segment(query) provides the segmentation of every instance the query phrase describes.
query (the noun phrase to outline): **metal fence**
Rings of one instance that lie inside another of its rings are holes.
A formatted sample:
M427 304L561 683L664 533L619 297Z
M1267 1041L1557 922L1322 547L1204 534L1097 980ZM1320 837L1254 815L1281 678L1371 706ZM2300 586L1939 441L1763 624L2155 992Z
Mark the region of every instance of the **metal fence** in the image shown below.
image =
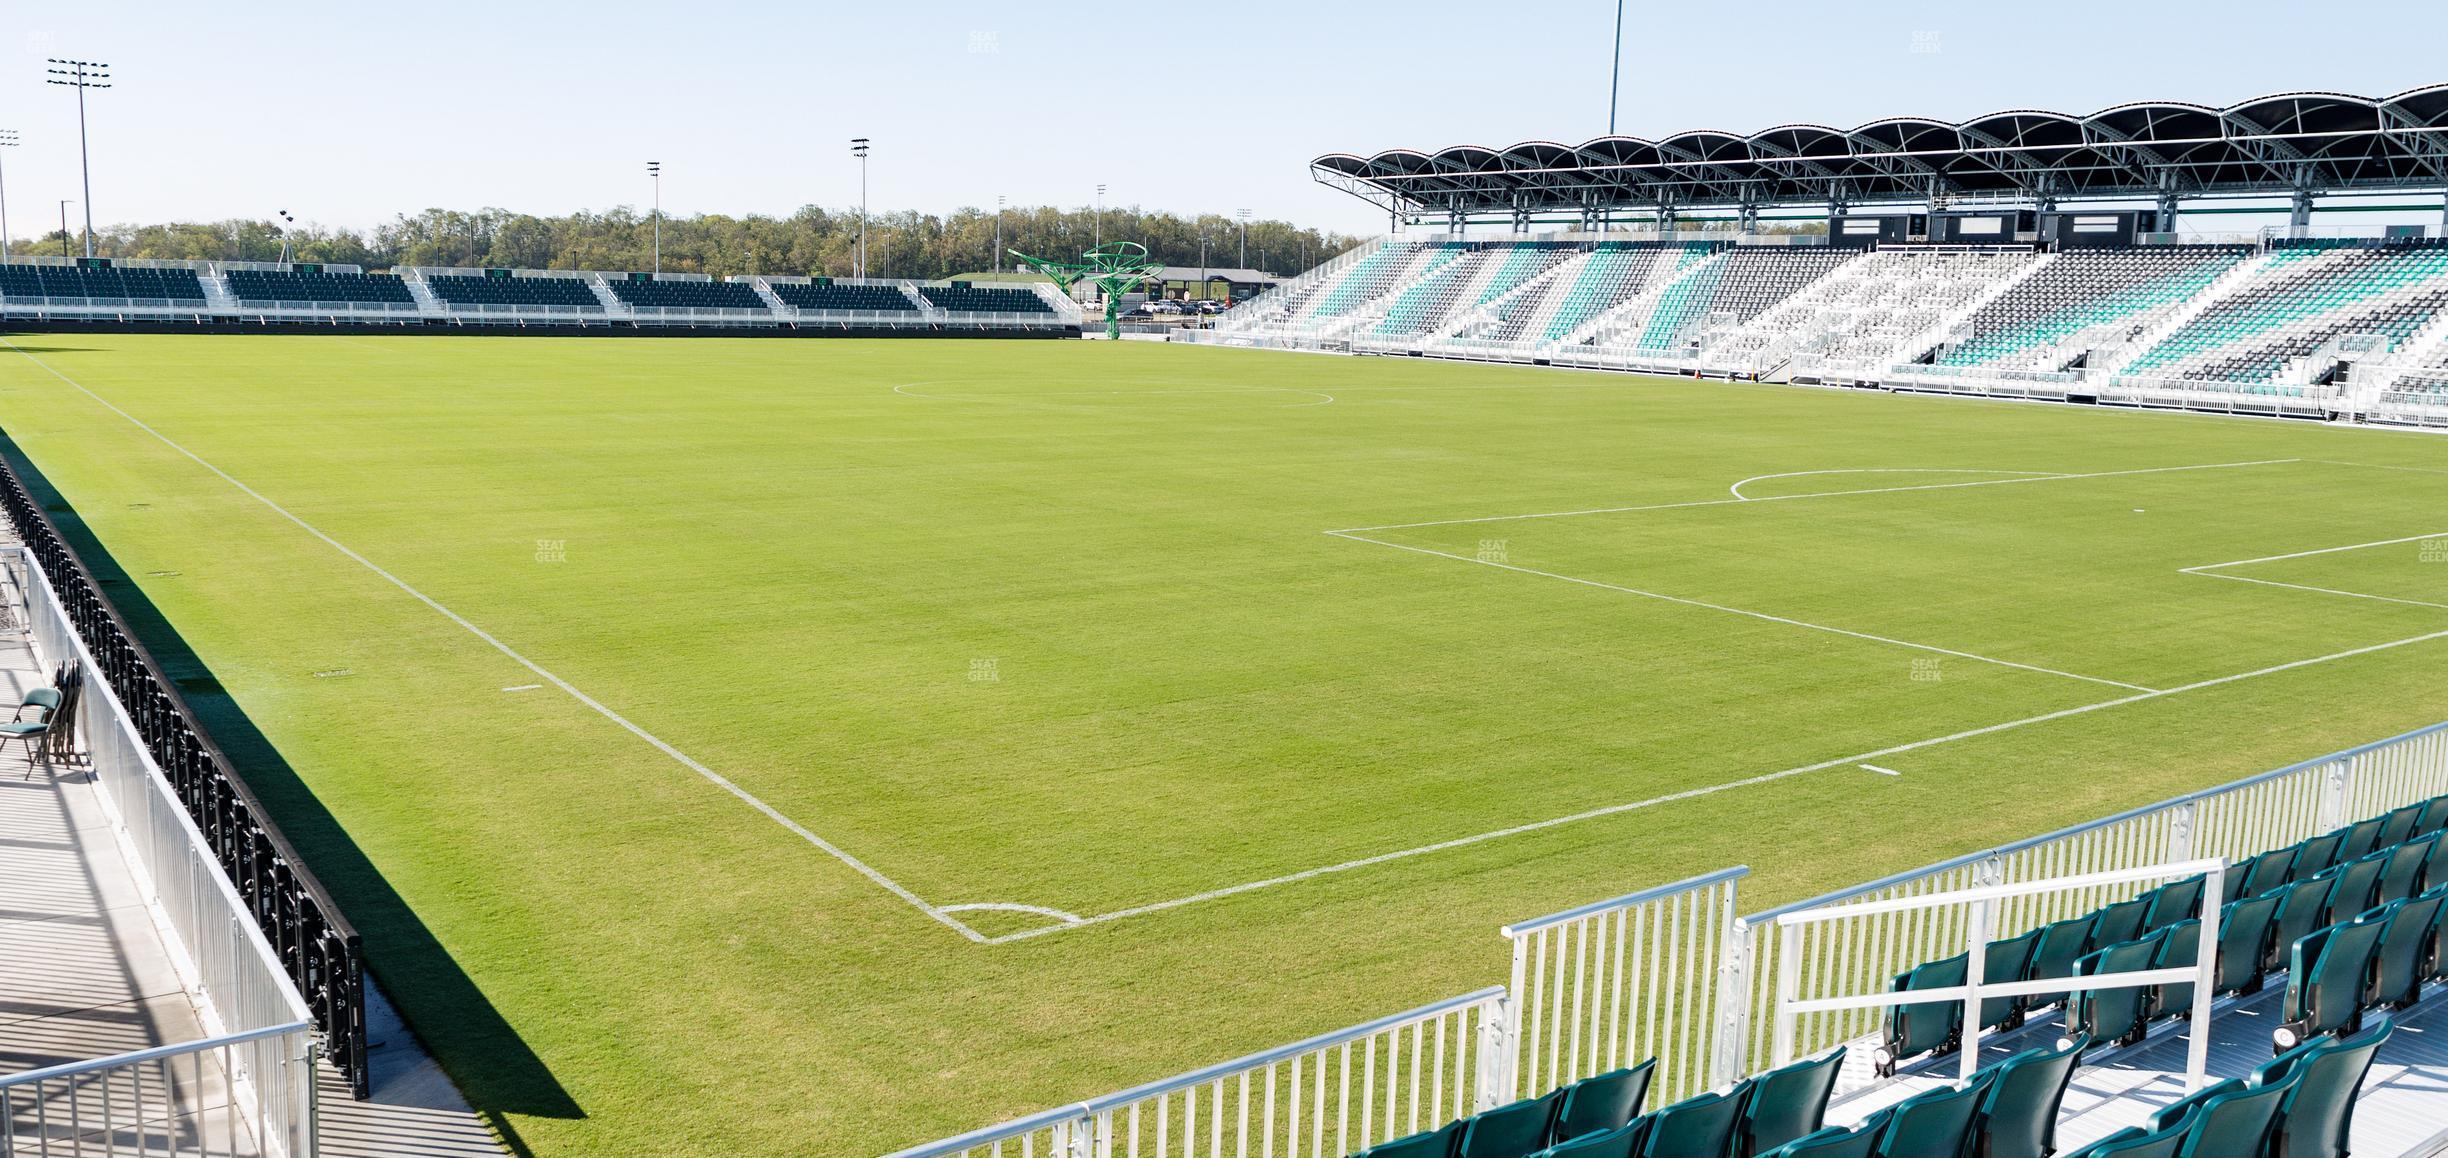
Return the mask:
M1659 1064L1651 1079L1660 1104L1703 1091L1711 1083L1709 1060L1721 950L1735 918L1738 883L1750 869L1736 867L1502 928L1513 949L1510 989L1519 999L1513 1069L1503 1087L1507 1098L1539 1096L1576 1080L1655 1057Z
M140 751L165 782L246 913L310 1009L328 1059L346 1077L356 1098L369 1094L361 940L323 888L202 728L153 658L102 594L97 584L6 460L0 460L0 505L24 542L23 553L31 562L28 587L46 589L58 607L60 623L84 648L87 687L99 684L125 715L130 751ZM110 743L107 729L91 728L94 743ZM56 630L52 646L65 647Z
M1727 946L1727 981L1748 998L1727 1004L1718 1029L1716 1083L1725 1084L1773 1065L1777 975L1783 949L1767 932L1785 915L1835 904L1927 896L1976 888L2145 868L2201 858L2238 859L2297 841L2412 802L2448 793L2448 722L2088 823L1743 917L1732 925ZM1959 909L1923 909L1813 954L1808 964L1830 978L1849 976L1883 983L1915 966L1947 956L1964 941L1966 913ZM2142 885L2129 882L2022 895L2000 904L1989 937L2006 938L2137 895ZM1875 1008L1833 1012L1801 1028L1793 1047L1803 1055L1877 1033L1884 1014Z
M1179 1076L898 1152L892 1158L1153 1158L1336 1158L1390 1139L1438 1127L1487 1105L1502 1071L1493 1061L1506 1010L1505 991L1499 986L1470 993Z
M161 1145L166 1154L211 1154L217 1125L223 1152L312 1155L315 1100L313 1013L160 768L109 681L87 679L74 698L75 733L113 825L140 867L135 877L149 907L171 932L170 957L211 1038L0 1077L8 1154L73 1155ZM7 551L25 601L25 619L38 661L53 669L101 670L46 577L22 547Z

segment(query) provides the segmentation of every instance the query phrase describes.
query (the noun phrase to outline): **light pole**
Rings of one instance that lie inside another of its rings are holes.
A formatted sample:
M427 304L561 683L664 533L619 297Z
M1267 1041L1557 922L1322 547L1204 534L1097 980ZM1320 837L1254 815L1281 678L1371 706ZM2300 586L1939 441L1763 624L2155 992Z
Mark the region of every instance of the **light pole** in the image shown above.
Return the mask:
M85 90L113 87L107 83L110 77L106 63L47 58L49 63L69 67L47 69L52 76L46 83L76 88L78 101L81 166L83 174L85 229L85 256L94 257L90 198L90 167L86 128Z
M60 211L60 225L61 241L63 249L62 257L72 256L69 249L70 241L72 236L68 230L66 206L75 202L71 199L63 199L59 201Z
M0 262L5 262L9 255L9 230L7 224L4 173L0 173ZM0 149L18 146L17 133L13 130L0 130Z
M994 249L994 271L999 274L1002 270L1001 257L1003 250L1003 223L1006 201L1005 195L998 195Z
M1092 246L1101 245L1101 231L1104 200L1107 188L1106 184L1098 184L1096 188L1097 198L1094 224L1092 230Z
M1248 269L1247 252L1247 228L1252 212L1246 208L1236 210L1236 215L1239 220L1240 233L1239 246L1239 264L1241 268Z
M661 166L659 161L648 161L647 170L653 183L653 207L652 211L653 229L653 259L652 272L659 277L660 267L660 223L659 194L660 172Z
M280 209L275 211L284 224L278 227L281 234L281 248L278 261L285 264L291 260L291 230L294 226L294 219L286 209Z
M859 235L856 268L856 277L866 278L867 262L868 170L867 160L870 150L870 138L860 137L851 139L852 151L861 163L861 190Z
M1618 0L1610 72L1610 100L1608 124L1608 134L1612 137L1616 132L1617 107L1620 85L1621 57L1621 47L1624 7L1624 0Z

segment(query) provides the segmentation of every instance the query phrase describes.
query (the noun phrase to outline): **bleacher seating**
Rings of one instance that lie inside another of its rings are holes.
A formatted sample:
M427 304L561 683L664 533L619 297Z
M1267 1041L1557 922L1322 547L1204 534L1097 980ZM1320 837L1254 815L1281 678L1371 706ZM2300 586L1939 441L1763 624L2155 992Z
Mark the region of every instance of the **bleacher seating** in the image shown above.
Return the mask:
M1464 289L1483 271L1491 250L1481 246L1443 245L1431 256L1432 266L1393 296L1384 316L1372 330L1375 335L1393 337L1416 335L1434 329L1456 306Z
M787 305L803 311L916 312L917 308L897 286L858 284L774 282L768 284L775 295Z
M393 275L371 275L356 273L277 271L238 268L225 270L232 294L243 304L300 305L319 303L355 303L414 307L415 301L401 278Z
M190 269L115 266L88 268L71 265L0 264L0 299L125 305L137 302L167 302L201 308L206 298L197 275Z
M453 306L502 307L571 307L581 310L601 310L603 304L584 279L559 277L495 277L460 275L438 275L427 278L427 283L437 297Z
M1878 250L1842 266L1743 325L1704 339L1697 356L1703 368L1754 373L1799 355L1808 355L1819 372L1873 375L1914 352L1905 347L1956 312L1968 308L1979 295L2038 260L2034 253L1912 249Z
M614 279L607 281L615 295L630 306L652 308L767 312L763 299L747 283L658 278L652 280Z
M2119 369L2123 375L2148 375L2253 386L2272 384L2286 366L2344 333L2373 332L2400 343L2448 306L2448 246L2399 244L2384 246L2290 245L2276 249L2258 275L2158 341Z
M939 308L949 313L1053 313L1051 307L1030 288L993 288L957 283L946 285L921 285L917 287L920 293Z
M1644 350L1664 351L1674 348L1694 324L1718 317L1739 326L1814 283L1842 265L1863 255L1858 249L1822 247L1754 246L1734 248L1684 281L1669 287L1646 317L1632 321L1623 332L1637 335L1633 344Z
M2198 293L2251 254L2248 247L2223 245L2068 250L1976 312L1968 324L1972 335L1942 352L1935 364L1949 366L1998 365L2054 369L2077 352L2057 352L2068 340L2101 327L2114 327L2127 338Z

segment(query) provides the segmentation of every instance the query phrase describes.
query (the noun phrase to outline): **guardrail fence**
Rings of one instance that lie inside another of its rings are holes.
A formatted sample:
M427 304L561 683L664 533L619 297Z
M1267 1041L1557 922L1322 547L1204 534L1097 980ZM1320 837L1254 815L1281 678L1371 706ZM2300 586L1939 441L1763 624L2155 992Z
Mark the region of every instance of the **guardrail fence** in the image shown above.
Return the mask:
M1749 869L1740 866L1503 928L1513 950L1510 992L1518 996L1515 1066L1501 1100L1538 1096L1582 1078L1658 1058L1651 1085L1658 1105L1707 1089L1721 950L1735 918L1737 886Z
M100 666L29 549L6 549L37 659L47 667L78 674L77 693L70 698L76 736L114 827L142 869L134 875L150 908L169 927L171 962L196 1003L209 1038L0 1077L0 1154L27 1155L146 1152L158 1142L165 1154L209 1154L218 1142L225 1152L301 1156L314 1153L315 1084L313 1014L245 903L216 863L211 846L152 758L131 716L108 681L82 678Z
M161 669L107 600L10 464L0 459L0 505L24 543L29 591L44 590L56 604L58 623L48 630L46 658L67 655L71 638L83 648L88 703L115 702L127 725L123 752L105 752L101 746L120 743L96 720L83 731L95 751L96 774L109 782L105 756L118 766L142 761L161 777L253 927L308 1005L328 1059L346 1077L356 1098L369 1094L361 939L192 714ZM115 797L123 809L141 797L129 791ZM149 864L159 875L174 866Z

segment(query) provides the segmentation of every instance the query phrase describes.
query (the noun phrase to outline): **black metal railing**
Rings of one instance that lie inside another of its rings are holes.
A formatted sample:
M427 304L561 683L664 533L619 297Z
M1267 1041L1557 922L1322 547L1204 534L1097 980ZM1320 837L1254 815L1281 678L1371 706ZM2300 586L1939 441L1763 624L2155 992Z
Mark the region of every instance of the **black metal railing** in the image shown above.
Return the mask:
M207 733L152 656L139 641L10 464L0 458L0 503L106 682L128 712L151 757L167 777L238 893L313 1011L328 1060L346 1077L357 1099L370 1094L361 939Z

